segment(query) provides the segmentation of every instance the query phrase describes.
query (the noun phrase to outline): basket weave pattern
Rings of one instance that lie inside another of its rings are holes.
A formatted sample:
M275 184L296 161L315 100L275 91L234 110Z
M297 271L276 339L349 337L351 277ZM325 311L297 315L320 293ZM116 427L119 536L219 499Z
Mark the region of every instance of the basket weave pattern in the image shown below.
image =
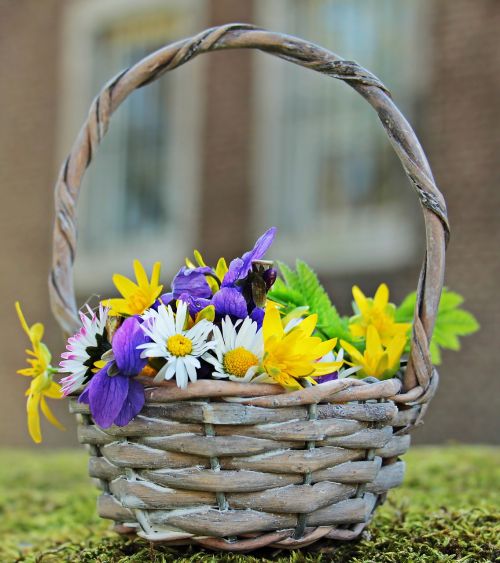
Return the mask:
M139 535L151 541L192 542L218 549L253 549L267 545L282 547L305 546L321 538L352 539L361 533L388 489L399 485L403 479L404 463L396 458L409 448L410 436L397 430L415 422L420 410L419 406L399 411L394 400L401 385L398 379L372 384L347 379L327 383L304 392L283 394L273 385L246 385L222 382L200 381L183 391L169 385L147 389L147 403L140 415L125 427L100 428L91 422L87 405L73 401L70 408L79 418L78 436L91 450L90 475L98 479L103 492L99 500L99 515L124 525L120 530L138 531ZM236 392L243 398L239 402L224 401ZM209 401L206 394L216 395ZM273 395L259 395L271 391Z
M198 381L183 391L167 383L156 385L145 378L146 404L140 415L124 428L101 429L93 423L87 407L73 399L70 407L79 420L79 440L90 448L90 472L103 490L99 503L99 514L116 522L118 532L135 531L149 540L171 543L195 543L215 549L248 551L264 546L303 547L323 538L350 540L360 535L389 488L399 485L403 477L404 463L397 458L409 448L409 430L420 423L438 384L438 375L430 360L429 348L443 282L445 249L449 231L444 199L435 184L426 157L410 125L397 109L384 85L375 76L358 65L307 41L241 24L232 24L210 29L161 49L111 80L93 102L89 114L61 171L56 186L53 264L49 282L52 310L66 335L76 331L79 325L72 273L76 249L76 206L83 175L107 130L111 116L128 95L202 53L232 48L255 48L345 82L367 100L375 110L406 173L422 204L426 234L426 253L420 274L408 365L399 378L374 383L346 378L288 394L274 385L256 385L207 380Z

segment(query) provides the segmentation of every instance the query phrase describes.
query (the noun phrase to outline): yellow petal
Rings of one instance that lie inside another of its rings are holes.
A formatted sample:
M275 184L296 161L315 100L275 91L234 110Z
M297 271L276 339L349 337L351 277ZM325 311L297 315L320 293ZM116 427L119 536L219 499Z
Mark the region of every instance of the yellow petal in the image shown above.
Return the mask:
M224 258L222 257L218 259L217 265L215 271L217 278L222 281L225 275L228 271L228 267Z
M65 430L65 427L58 421L54 415L43 397L42 396L40 404L43 413L49 422L60 430Z
M25 368L21 369L18 369L16 373L20 374L20 375L33 377L37 375L37 373L35 369L33 368Z
M362 316L366 316L369 312L369 304L367 299L359 287L355 285L352 289L352 294L355 301Z
M375 367L372 373L370 373L365 369L366 374L370 376L370 375L378 378L382 378L389 368L389 359L388 355L385 351L379 358Z
M194 257L200 267L206 267L206 263L205 263L201 254L198 250L194 250Z
M161 263L159 262L155 262L153 266L151 278L151 286L155 287L159 285L160 276L161 272ZM162 287L164 286L160 286L160 291L157 293L161 292Z
M387 351L389 356L389 361L391 368L399 364L401 356L403 352L406 345L407 339L405 336L395 336L387 347Z
M144 267L140 261L136 259L133 263L134 272L136 277L138 286L142 288L149 286L149 281Z
M372 357L377 357L384 352L383 350L380 337L376 329L373 325L369 325L367 329L366 346L366 354Z
M194 269L196 267L194 263L188 258L186 258L185 261L187 267L191 269Z
M130 308L126 299L120 298L113 298L102 301L102 305L111 309L109 313L111 316L119 314L125 314L129 315L132 314Z
M112 278L114 285L124 298L138 291L140 287L128 278L120 274L114 274Z
M383 282L378 288L375 294L374 299L374 304L377 308L384 309L387 305L389 301L389 291L388 286Z
M39 351L38 356L40 360L44 363L46 367L50 364L52 357L50 352L48 348L44 343L40 342L39 347Z
M263 323L263 337L265 342L272 337L276 337L280 339L283 335L283 327L281 321L280 314L276 306L273 302L269 301L266 304L265 313Z
M62 399L63 397L61 389L61 386L57 383L53 381L47 389L43 391L44 395L50 398L57 399Z
M40 400L41 395L38 393L34 394L30 394L27 401L27 412L28 430L31 437L35 443L40 443L42 440L40 425L40 420L38 408Z
M31 336L30 329L22 312L19 301L16 301L15 304L16 311L20 321L20 323L23 329L31 340Z
M31 326L30 331L30 338L33 343L40 342L43 337L44 333L44 325L41 323L36 323Z
M213 305L209 305L197 313L195 317L195 324L204 319L208 320L211 322L213 322L215 318L215 308Z
M364 358L362 354L355 347L349 343L343 340L340 341L342 347L349 355L353 361L357 362L361 365L365 364L364 363Z
M315 376L326 375L334 372L338 370L342 365L343 361L338 362L319 362L315 364Z
M337 338L335 338L323 342L314 348L314 354L317 358L321 358L330 352L334 349L337 343Z
M304 319L300 323L296 328L304 333L308 338L312 334L316 326L318 317L317 314L313 314Z
M349 326L350 333L355 337L365 337L366 333L366 328L362 324L358 324L355 320Z

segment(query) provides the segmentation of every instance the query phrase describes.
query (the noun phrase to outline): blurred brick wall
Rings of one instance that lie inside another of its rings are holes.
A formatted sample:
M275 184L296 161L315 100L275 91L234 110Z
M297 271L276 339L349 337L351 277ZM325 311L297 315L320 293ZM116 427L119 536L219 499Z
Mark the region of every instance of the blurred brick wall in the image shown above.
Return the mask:
M424 141L436 179L447 200L452 232L447 259L446 284L466 296L466 305L477 317L481 325L481 331L465 340L462 352L444 353L440 387L426 418L425 426L415 434L416 440L439 441L450 439L470 442L479 441L499 443L500 383L498 367L492 362L500 343L500 169L499 165L500 141L500 3L496 0L452 0L434 2L433 47L433 77L429 94Z
M49 311L47 283L49 260L53 201L52 188L56 173L55 151L58 98L57 87L59 60L60 17L63 0L0 0L0 230L2 269L0 280L0 293L2 312L0 320L0 340L2 364L0 375L0 443L27 445L31 443L26 431L24 391L30 381L14 372L24 364L24 350L28 342L21 330L14 309L14 299L21 299L28 321L40 320L47 324L47 341L55 351L60 349L60 333L56 328ZM44 425L45 444L75 443L73 432L61 433ZM61 401L53 408L64 421L71 422L65 403Z

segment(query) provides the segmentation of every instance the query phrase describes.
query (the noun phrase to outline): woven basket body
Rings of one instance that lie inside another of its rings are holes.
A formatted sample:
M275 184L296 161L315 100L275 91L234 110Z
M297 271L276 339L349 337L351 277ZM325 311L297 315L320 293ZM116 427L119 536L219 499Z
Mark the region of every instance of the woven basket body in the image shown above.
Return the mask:
M110 116L134 89L139 88L204 52L233 48L255 48L346 82L373 106L421 202L426 228L426 253L418 285L410 357L400 377L375 383L346 378L287 394L278 386L201 380L182 390L169 383L154 385L150 379L142 379L146 390L146 404L141 414L125 427L100 428L93 423L87 406L71 399L71 409L77 416L79 441L88 445L91 456L89 470L102 490L99 502L99 514L116 522L117 532L135 532L151 541L176 544L195 543L214 549L248 551L265 546L302 547L324 538L349 541L360 535L389 489L402 483L405 464L398 457L409 448L409 430L420 422L438 384L438 375L430 360L429 347L443 281L445 248L448 232L445 202L435 184L424 154L409 124L396 108L382 82L360 66L306 41L240 24L233 24L211 29L157 51L108 83L93 103L87 119L59 175L57 183L53 265L49 283L53 312L67 335L79 329L72 275L76 236L76 204L83 175L108 127Z

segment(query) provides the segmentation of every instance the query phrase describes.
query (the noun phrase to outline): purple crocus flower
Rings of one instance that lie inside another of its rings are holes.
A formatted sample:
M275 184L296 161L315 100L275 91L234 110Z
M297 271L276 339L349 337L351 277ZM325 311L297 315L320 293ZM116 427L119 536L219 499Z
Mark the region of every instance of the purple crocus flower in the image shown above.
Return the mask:
M248 314L246 301L239 289L232 287L223 287L215 293L212 299L212 304L214 305L216 313L221 316L229 315L238 318L245 318Z
M205 276L214 272L210 267L202 267L190 268L183 266L176 275L172 283L173 298L178 300L181 295L186 293L193 297L209 299L213 295Z
M194 317L195 315L208 306L212 304L212 300L204 298L199 297L195 297L187 293L183 293L177 298L181 301L187 303L190 315Z
M253 249L245 253L241 258L237 258L231 261L227 272L222 281L222 287L233 287L237 281L244 279L249 273L252 267L252 261L262 259L274 240L277 231L276 227L270 227L256 242Z
M261 328L262 326L263 321L265 313L264 309L263 309L259 307L255 307L251 313L250 315L251 319L257 323L258 328Z
M124 426L138 414L144 405L145 399L143 386L133 378L143 369L146 364L147 360L140 357L141 352L136 346L151 341L140 327L140 323L137 318L131 317L125 320L114 336L112 346L115 361L110 362L93 377L85 390L79 397L79 402L89 404L92 415L96 423L103 428L107 428L113 424Z
M336 370L335 372L314 378L318 384L320 384L332 381L338 379L338 373Z
M246 278L252 269L252 262L263 258L273 241L277 230L276 227L270 227L256 242L252 250L245 253L242 257L232 260L229 266L228 271L223 278L220 290L214 294L212 301L216 311L217 315L222 316L228 315L238 318L243 318L247 316L255 310L255 304L247 302L243 294L241 286L237 283ZM262 322L261 315L256 311L254 320Z

